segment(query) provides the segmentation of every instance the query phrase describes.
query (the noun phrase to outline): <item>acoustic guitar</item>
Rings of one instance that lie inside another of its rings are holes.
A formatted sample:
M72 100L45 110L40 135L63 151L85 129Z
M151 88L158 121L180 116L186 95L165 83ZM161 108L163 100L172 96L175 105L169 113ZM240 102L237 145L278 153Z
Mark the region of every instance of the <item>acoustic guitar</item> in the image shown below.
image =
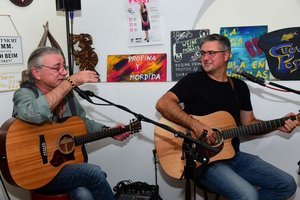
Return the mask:
M133 120L123 128L115 128L105 129L96 133L88 133L84 122L79 116L74 116L58 122L47 122L39 124L30 123L14 118L8 120L0 127L0 149L1 161L0 165L3 176L7 182L28 190L38 189L51 181L63 167L69 164L87 162L87 157L83 143L84 144L104 138L117 135L129 131L132 133L137 132L141 129L141 121Z
M274 130L284 124L286 119L299 120L299 114L296 116L286 117L244 126L237 127L233 117L230 113L224 111L220 111L204 116L192 116L207 125L214 128L213 129L216 135L216 144L210 145L218 150L216 152L204 147L196 147L195 150L200 152L196 152L199 156L208 159L205 163L209 164L209 163L220 160L224 160L232 158L235 154L235 152L231 142L232 138L245 135L258 134ZM178 137L175 137L174 134L156 125L155 130L155 136L154 138L157 154L160 164L165 172L170 176L177 179L183 178L182 177L186 163L185 159L182 159L184 154L182 149L183 139ZM159 122L167 125L185 134L186 129L162 117ZM200 167L203 163L196 159L196 167Z

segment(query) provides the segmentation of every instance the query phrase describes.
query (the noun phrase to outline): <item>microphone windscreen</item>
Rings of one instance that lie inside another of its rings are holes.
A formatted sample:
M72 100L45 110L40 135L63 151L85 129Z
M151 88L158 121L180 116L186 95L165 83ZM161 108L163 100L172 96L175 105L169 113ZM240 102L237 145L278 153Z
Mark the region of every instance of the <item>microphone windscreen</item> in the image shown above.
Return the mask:
M242 69L237 65L235 65L232 70L233 72L237 74L241 74L242 73Z

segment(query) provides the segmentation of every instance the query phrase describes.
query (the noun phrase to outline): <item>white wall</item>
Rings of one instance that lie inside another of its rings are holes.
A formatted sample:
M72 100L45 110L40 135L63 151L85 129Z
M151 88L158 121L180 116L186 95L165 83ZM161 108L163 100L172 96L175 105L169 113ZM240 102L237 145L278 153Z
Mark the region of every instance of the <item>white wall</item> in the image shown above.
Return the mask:
M297 12L300 8L299 1L295 0L282 1L278 0L259 1L233 0L204 1L204 7L200 8L203 2L194 0L184 1L176 1L160 0L162 28L163 45L144 47L127 47L127 27L124 21L124 4L117 0L105 1L90 0L82 2L82 10L75 13L76 17L74 21L74 33L89 33L93 36L95 49L99 57L99 62L97 69L105 80L106 56L110 54L165 52L169 54L169 30L180 30L198 28L208 28L213 32L219 32L220 26L268 25L270 31L282 28L297 26ZM87 145L89 156L89 161L100 165L108 173L108 180L112 187L119 181L126 179L134 181L144 181L154 185L155 176L152 151L154 147L153 136L154 125L143 122L141 133L137 133L124 142L116 141L110 138L105 139ZM19 8L7 1L1 1L0 14L6 13L12 15L23 40L24 60L27 60L29 54L37 44L43 32L42 25L48 19L50 23L50 29L61 45L65 47L65 31L64 16L55 11L55 5L53 1L40 0L34 2L27 8ZM108 100L127 107L133 111L156 121L160 118L154 107L157 100L162 94L175 84L174 82L156 83L104 83L90 84L83 87ZM300 140L299 129L289 137L277 132L261 138L242 143L242 149L260 155L265 159L284 170L293 175L298 183L297 163L300 159L298 141ZM275 91L250 83L249 84L256 116L262 119L271 119L279 117L290 111L299 112L299 95ZM91 118L109 124L120 121L127 125L134 116L114 107L94 106L80 99ZM184 181L175 180L169 177L159 168L158 173L158 183L160 187L160 194L163 199L184 199ZM1 110L0 125L11 116L12 106L12 92L0 93ZM12 199L28 199L28 192L18 188L6 184ZM277 83L296 89L298 89L298 81L281 81ZM298 189L297 194L293 199L300 199L300 194ZM29 15L30 21L22 21ZM92 99L96 102L101 102L96 99Z
M20 72L26 68L27 60L30 54L38 45L44 31L43 26L48 20L49 26L50 31L61 46L61 47L66 53L66 30L64 13L56 11L55 1L42 0L36 1L38 0L33 1L28 7L19 7L15 5L8 0L0 0L0 36L16 36L20 36L22 41L23 59L24 63L16 65L0 65L0 73L11 72ZM12 109L12 101L11 101L13 92L0 93L0 100L1 104L0 108L2 112L0 119L0 124L11 117ZM7 188L9 191L11 199L29 199L29 195L27 191L17 188L11 186L6 183ZM3 191L2 187L0 187L0 199L6 199L6 195ZM10 15L13 25L8 17L3 15ZM14 24L18 32L15 31ZM49 40L47 44L49 45Z
M61 48L66 52L66 35L65 20L64 13L56 11L55 2L43 0L39 1L33 1L29 6L25 7L19 7L15 5L9 1L5 0L1 0L0 15L0 24L1 22L0 35L3 36L16 36L20 35L22 41L22 45L23 55L24 64L4 66L0 64L0 72L16 72L21 71L26 68L27 60L30 54L38 45L43 34L44 30L43 26L48 20L50 31L54 36L57 41L61 46ZM1 15L10 15L13 24L9 18ZM13 26L15 25L17 32Z

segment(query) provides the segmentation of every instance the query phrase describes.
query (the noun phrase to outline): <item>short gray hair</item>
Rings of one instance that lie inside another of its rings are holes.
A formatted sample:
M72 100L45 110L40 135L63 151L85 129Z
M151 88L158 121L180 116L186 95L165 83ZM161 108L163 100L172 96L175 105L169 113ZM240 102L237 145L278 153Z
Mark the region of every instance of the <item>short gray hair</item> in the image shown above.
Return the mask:
M210 41L217 41L223 46L223 50L226 51L231 51L231 45L230 40L225 36L220 34L216 34L217 33L209 35L208 35L203 38L201 42L200 47L201 48L204 43Z

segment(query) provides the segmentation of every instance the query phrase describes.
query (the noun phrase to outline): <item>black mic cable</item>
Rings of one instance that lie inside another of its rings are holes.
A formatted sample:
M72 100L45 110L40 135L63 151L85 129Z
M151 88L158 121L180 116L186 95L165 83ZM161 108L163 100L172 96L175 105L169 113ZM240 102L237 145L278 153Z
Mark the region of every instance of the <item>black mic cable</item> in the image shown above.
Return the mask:
M89 102L94 104L95 103L91 100L90 96L92 95L88 93L91 91L85 91L81 90L78 86L75 86L73 89L78 93L80 97L88 101Z

